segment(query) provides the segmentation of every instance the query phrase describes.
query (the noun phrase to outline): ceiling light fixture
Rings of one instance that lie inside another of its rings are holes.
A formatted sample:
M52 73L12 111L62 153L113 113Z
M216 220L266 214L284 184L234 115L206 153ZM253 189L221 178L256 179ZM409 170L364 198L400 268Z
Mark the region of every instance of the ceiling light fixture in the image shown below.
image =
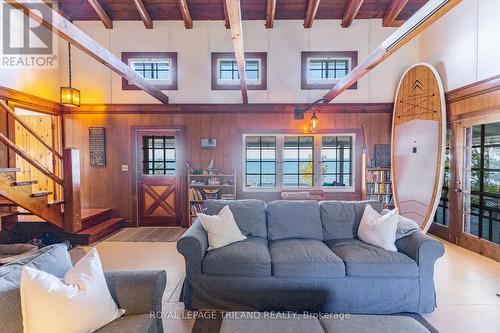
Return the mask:
M71 51L71 45L68 41L68 66L69 82L69 86L63 87L60 88L60 101L63 105L71 107L80 107L80 91L72 87L72 74Z

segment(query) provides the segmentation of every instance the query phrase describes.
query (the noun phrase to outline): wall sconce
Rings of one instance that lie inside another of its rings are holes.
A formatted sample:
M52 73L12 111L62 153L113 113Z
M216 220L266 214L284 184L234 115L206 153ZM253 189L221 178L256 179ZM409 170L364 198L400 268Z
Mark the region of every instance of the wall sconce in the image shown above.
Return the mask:
M71 54L71 45L68 41L68 58L69 72L68 70L69 76L69 86L60 88L60 101L63 105L71 107L80 107L80 91L77 89L72 87L72 77Z
M317 116L316 117L316 112L313 112L313 114L310 121L309 125L311 133L316 133L318 129L319 124L319 120Z
M321 98L313 102L306 107L307 108L301 109L300 107L296 107L294 111L294 118L295 120L299 120L304 119L304 114L308 111L313 108L320 103L326 104L329 103L329 100L325 98ZM312 133L316 133L318 129L319 125L319 120L317 116L315 111L313 111L313 115L312 116L309 124L309 128Z

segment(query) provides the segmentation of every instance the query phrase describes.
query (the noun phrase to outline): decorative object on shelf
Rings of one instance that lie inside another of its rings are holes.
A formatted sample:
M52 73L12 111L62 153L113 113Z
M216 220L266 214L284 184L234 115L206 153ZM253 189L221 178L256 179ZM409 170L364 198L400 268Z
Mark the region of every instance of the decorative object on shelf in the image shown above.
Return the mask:
M201 148L207 150L211 149L215 149L217 145L216 143L216 139L212 138L203 138L205 139L201 139Z
M220 185L220 178L216 177L210 177L209 179L208 177L207 184L210 185Z
M60 101L63 105L71 107L80 107L80 91L72 87L72 73L71 50L71 45L68 41L68 66L69 86L63 87L60 88Z
M204 195L205 193L205 198L211 200L209 199L215 200L219 198L219 195L220 189L212 189L204 188L203 191Z
M216 169L214 158L212 158L210 163L207 169L208 173L211 174L215 174L217 171L217 167Z
M90 165L94 167L102 167L106 166L106 156L105 133L105 127L89 127L89 145L90 161Z
M374 165L375 167L384 168L389 168L391 165L391 148L390 144L375 144L375 158Z

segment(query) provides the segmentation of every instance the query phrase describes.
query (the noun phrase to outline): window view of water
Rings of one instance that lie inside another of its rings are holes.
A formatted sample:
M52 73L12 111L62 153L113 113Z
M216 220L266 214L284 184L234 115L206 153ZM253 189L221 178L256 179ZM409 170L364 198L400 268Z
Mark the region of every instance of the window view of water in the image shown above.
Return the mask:
M466 145L464 153L465 158L464 173L464 232L495 243L500 245L500 123L488 124L473 126L466 129Z
M353 186L352 174L353 152L353 136L329 136L277 136L247 136L245 140L245 159L246 187L272 188L277 186L277 165L280 165L282 177L281 183L284 188L294 188L319 186L315 182L315 173L319 172L321 176L319 185L325 187L340 187ZM318 154L321 158L320 170L315 170L315 163L314 159ZM282 158L281 163L277 163L278 138L280 142L280 151ZM315 148L315 139L321 142L320 148Z

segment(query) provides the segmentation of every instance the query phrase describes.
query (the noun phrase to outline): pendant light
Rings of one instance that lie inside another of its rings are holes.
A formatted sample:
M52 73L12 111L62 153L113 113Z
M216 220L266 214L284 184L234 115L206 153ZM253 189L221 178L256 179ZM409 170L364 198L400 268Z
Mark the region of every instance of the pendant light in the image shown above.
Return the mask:
M72 87L72 74L71 51L71 45L72 44L68 43L68 64L69 82L69 86L60 88L60 101L63 105L71 107L80 107L80 91Z

